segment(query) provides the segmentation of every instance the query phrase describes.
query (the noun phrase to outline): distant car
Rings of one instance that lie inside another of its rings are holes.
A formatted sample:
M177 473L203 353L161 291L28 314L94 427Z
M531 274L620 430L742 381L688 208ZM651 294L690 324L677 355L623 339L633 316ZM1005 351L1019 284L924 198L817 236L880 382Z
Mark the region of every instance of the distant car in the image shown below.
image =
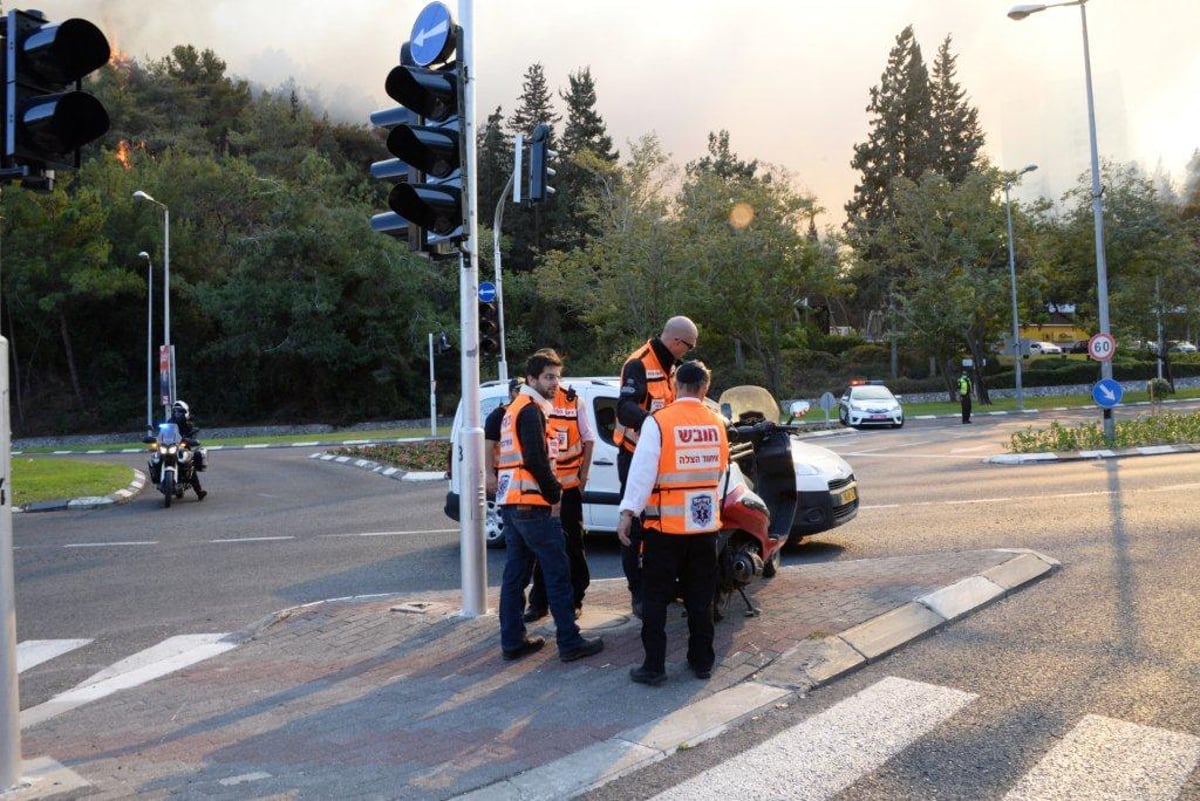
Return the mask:
M1085 354L1089 352L1088 349L1089 340L1077 340L1067 344L1064 350L1067 352L1074 354Z
M1197 353L1197 348L1193 343L1186 341L1173 342L1169 347L1167 351L1174 353Z
M1032 341L1028 344L1028 348L1031 355L1059 355L1063 352L1061 347L1053 343L1044 341Z
M878 385L854 385L849 387L839 400L839 420L842 425L857 427L869 425L889 425L895 428L903 427L904 421L904 413L899 399L886 387Z

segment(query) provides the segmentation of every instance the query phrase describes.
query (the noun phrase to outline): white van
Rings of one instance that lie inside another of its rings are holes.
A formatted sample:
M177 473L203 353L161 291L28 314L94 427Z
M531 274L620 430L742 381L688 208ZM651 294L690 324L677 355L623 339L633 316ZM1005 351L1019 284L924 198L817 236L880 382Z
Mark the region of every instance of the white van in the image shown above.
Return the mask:
M617 508L620 501L620 483L617 471L617 447L613 440L620 380L616 377L582 378L566 377L562 385L574 389L581 399L596 437L583 499L584 528L590 533L615 533L618 520ZM798 503L791 536L792 541L839 526L855 517L859 506L857 483L849 464L834 452L791 436L791 445L796 474ZM481 421L508 397L507 382L494 381L481 384ZM454 521L459 520L459 463L453 458L450 465L450 482L443 512ZM503 547L502 523L489 499L486 534L488 547ZM462 424L461 402L454 419L451 435L452 453L458 454L457 444ZM735 464L735 480L744 480Z

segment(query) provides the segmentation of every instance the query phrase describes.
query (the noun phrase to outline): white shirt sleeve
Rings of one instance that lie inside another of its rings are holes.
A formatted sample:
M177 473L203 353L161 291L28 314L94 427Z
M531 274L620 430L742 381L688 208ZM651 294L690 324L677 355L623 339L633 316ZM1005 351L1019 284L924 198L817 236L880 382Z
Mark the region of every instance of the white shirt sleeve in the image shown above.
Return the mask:
M628 510L639 516L644 509L654 486L657 477L659 456L661 451L661 435L657 422L652 416L646 418L642 426L632 460L626 483L626 489L617 513Z
M586 406L586 402L581 397L577 401L577 420L580 436L582 442L595 442L595 435L591 428Z

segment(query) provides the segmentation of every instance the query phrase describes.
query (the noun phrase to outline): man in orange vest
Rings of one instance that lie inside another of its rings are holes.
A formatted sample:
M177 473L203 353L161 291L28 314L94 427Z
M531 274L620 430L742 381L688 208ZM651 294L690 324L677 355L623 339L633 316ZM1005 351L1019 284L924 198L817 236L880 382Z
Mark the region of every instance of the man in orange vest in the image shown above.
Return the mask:
M676 401L651 415L643 424L619 510L618 536L624 545L630 545L633 523L640 514L643 518L644 540L643 610L641 636L645 654L642 666L630 670L632 681L656 686L666 681L666 616L668 604L679 594L685 603L689 632L686 661L697 678L709 679L715 661L713 606L717 577L716 537L720 526L720 479L728 464L729 450L724 421L703 404L712 376L702 362L688 361L675 370Z
M543 648L544 638L527 636L524 619L526 589L536 560L542 565L551 614L555 623L559 660L567 662L599 653L604 647L601 638L585 639L576 623L564 534L559 517L561 486L555 474L553 449L557 450L557 442L549 438L547 418L562 372L562 361L554 353L537 352L526 363L526 384L508 407L501 424L496 500L502 511L507 552L501 587L499 612L503 658L513 661Z
M574 389L567 389L560 385L556 390L549 419L550 432L557 444L555 467L557 476L562 486L561 519L565 535L576 617L580 617L583 599L590 582L590 572L584 547L582 492L587 480L595 438L586 414ZM548 606L543 572L539 563L535 566L532 586L524 621L531 622L547 616Z
M688 317L674 316L667 321L660 336L650 339L630 355L622 367L614 441L618 447L618 474L624 495L630 466L643 421L652 413L676 400L672 373L684 356L697 346L698 328ZM641 526L635 519L630 535L630 545L622 545L622 565L630 593L633 613L640 618L642 613L642 580L640 560Z

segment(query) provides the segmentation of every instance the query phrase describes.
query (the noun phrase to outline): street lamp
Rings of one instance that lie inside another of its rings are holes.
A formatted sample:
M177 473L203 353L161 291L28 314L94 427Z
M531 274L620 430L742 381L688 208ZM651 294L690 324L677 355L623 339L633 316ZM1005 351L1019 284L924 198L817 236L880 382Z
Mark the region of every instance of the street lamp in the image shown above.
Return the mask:
M1086 14L1086 0L1073 0L1069 2L1045 4L1024 4L1015 6L1007 13L1011 19L1020 20L1051 7L1079 5L1081 13L1090 149L1097 281L1098 318L1100 333L1110 336L1109 306L1103 223L1102 192L1099 163ZM1115 430L1111 408L1104 408L1103 413L1103 426L1106 440L1111 444L1115 439ZM1100 362L1102 379L1111 380L1113 375L1111 359Z
M147 366L146 389L147 395L146 400L147 430L152 433L154 429L153 414L153 349L152 316L153 274L150 254L145 251L140 251L137 256L146 260L148 280L147 307Z
M1015 263L1014 238L1009 189L1019 176L1037 169L1037 164L1029 164L1006 180L1003 185L1005 197L1009 266L1011 289L1012 333L1015 371L1016 405L1018 411L1024 411L1024 401L1022 377L1022 363L1023 355L1020 342L1018 316L1018 299Z
M164 278L163 301L164 315L164 345L167 350L169 362L168 400L164 405L165 414L169 417L171 404L175 397L175 387L174 360L171 346L170 325L170 241L169 237L170 225L169 210L167 206L140 189L132 193L135 199L147 201L161 207L164 213Z

